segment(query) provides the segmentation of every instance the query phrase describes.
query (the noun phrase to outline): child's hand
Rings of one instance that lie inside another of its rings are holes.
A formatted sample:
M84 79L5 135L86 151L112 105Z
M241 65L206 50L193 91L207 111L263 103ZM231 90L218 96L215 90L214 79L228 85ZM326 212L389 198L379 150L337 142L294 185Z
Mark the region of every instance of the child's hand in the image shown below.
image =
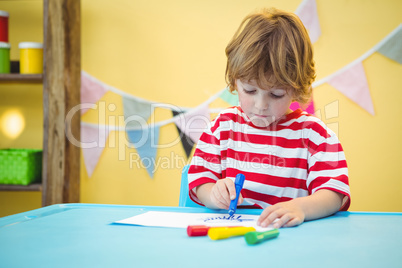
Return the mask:
M231 179L227 178L225 179L218 180L212 188L210 194L210 200L214 203L216 207L223 209L229 209L230 201L236 198L236 191L234 182ZM238 205L239 205L243 202L243 198L241 194L240 195L238 199Z
M256 224L262 227L266 227L277 219L278 219L273 225L274 228L286 227L290 227L299 225L304 222L305 218L305 214L299 204L293 200L290 201L278 203L267 208L262 212Z

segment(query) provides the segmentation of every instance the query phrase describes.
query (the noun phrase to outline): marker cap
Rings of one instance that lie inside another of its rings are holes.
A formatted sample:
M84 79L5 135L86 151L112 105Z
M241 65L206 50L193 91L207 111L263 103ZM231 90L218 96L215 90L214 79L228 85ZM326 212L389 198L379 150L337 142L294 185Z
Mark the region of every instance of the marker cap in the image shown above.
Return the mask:
M248 245L249 244L256 244L266 240L274 238L278 236L279 235L279 231L278 229L274 229L264 232L250 232L245 234L245 239Z
M206 236L210 227L203 225L191 225L187 227L187 232L188 236Z

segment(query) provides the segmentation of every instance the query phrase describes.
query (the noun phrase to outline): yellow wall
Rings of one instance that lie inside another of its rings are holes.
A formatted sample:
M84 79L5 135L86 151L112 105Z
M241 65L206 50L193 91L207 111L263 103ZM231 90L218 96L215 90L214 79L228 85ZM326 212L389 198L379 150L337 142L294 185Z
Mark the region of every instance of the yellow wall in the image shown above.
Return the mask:
M193 1L183 0L160 1L137 0L81 0L82 14L82 69L105 83L135 96L154 101L187 107L195 107L225 87L224 73L225 67L224 48L244 16L257 8L272 6L294 12L302 0L250 0L246 1L218 0ZM402 187L401 176L398 167L402 159L399 153L402 149L402 120L395 118L402 95L400 88L402 82L401 65L379 54L375 54L363 61L376 114L372 116L326 83L315 89L314 96L316 109L320 111L322 119L337 132L345 150L349 167L353 211L402 211L402 202L397 197ZM108 143L92 176L88 178L82 160L81 179L81 201L91 203L154 205L176 206L178 202L181 168L187 160L180 143L158 150L157 158L164 163L151 180L144 168L137 168L128 160L137 152L132 148L121 148L117 146L125 141L124 133L111 132ZM321 27L322 35L314 46L318 80L331 74L359 57L375 45L402 22L402 1L384 0L326 1L316 0ZM10 11L13 20L10 24L10 37L14 48L23 35L31 41L39 41L31 36L33 26L38 33L41 25L40 1L0 1L0 8ZM100 116L108 120L122 115L121 97L109 92L101 101L114 104L118 107L114 112L93 110L83 116L83 121L97 122ZM0 193L0 216L30 208L17 204L17 199L32 203L29 194ZM0 116L11 106L16 106L21 97L12 86L0 85ZM38 145L37 141L30 142L29 135L22 134L18 140L12 141L0 136L0 147ZM167 144L176 140L178 134L174 124L161 127L160 144ZM34 93L30 90L22 90L23 94L34 94L36 110L40 112L40 89ZM157 110L155 117L159 120L170 118L170 114L163 110ZM24 12L23 2L35 6L29 16ZM20 109L33 109L31 102L23 102ZM28 118L40 125L42 119ZM26 20L31 17L32 23L19 23ZM3 94L9 95L9 101L4 100ZM26 133L38 133L34 128ZM127 160L120 160L123 154ZM18 57L13 50L13 58ZM214 103L219 107L223 103ZM11 210L11 203L16 203Z

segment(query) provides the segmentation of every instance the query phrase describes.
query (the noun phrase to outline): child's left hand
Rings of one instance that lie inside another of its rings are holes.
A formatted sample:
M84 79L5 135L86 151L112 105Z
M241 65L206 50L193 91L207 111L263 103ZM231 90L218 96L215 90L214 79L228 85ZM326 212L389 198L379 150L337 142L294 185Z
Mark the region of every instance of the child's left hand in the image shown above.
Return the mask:
M305 214L299 204L293 200L290 201L278 203L267 208L262 212L256 224L262 227L266 227L272 223L274 228L286 227L290 227L299 225L304 222L305 218ZM279 219L276 221L274 220Z

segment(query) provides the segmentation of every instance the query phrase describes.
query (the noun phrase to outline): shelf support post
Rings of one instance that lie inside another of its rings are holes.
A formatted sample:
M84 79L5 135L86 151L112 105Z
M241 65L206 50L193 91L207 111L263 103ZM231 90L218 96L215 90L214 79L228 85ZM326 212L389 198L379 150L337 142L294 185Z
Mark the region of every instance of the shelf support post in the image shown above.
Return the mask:
M44 117L43 167L43 180L42 203L45 206L58 203L80 202L80 147L71 142L71 137L80 141L80 111L76 112L71 118L67 118L80 103L80 76L81 72L80 51L80 0L44 0L44 75L43 79ZM70 137L66 134L70 132Z

